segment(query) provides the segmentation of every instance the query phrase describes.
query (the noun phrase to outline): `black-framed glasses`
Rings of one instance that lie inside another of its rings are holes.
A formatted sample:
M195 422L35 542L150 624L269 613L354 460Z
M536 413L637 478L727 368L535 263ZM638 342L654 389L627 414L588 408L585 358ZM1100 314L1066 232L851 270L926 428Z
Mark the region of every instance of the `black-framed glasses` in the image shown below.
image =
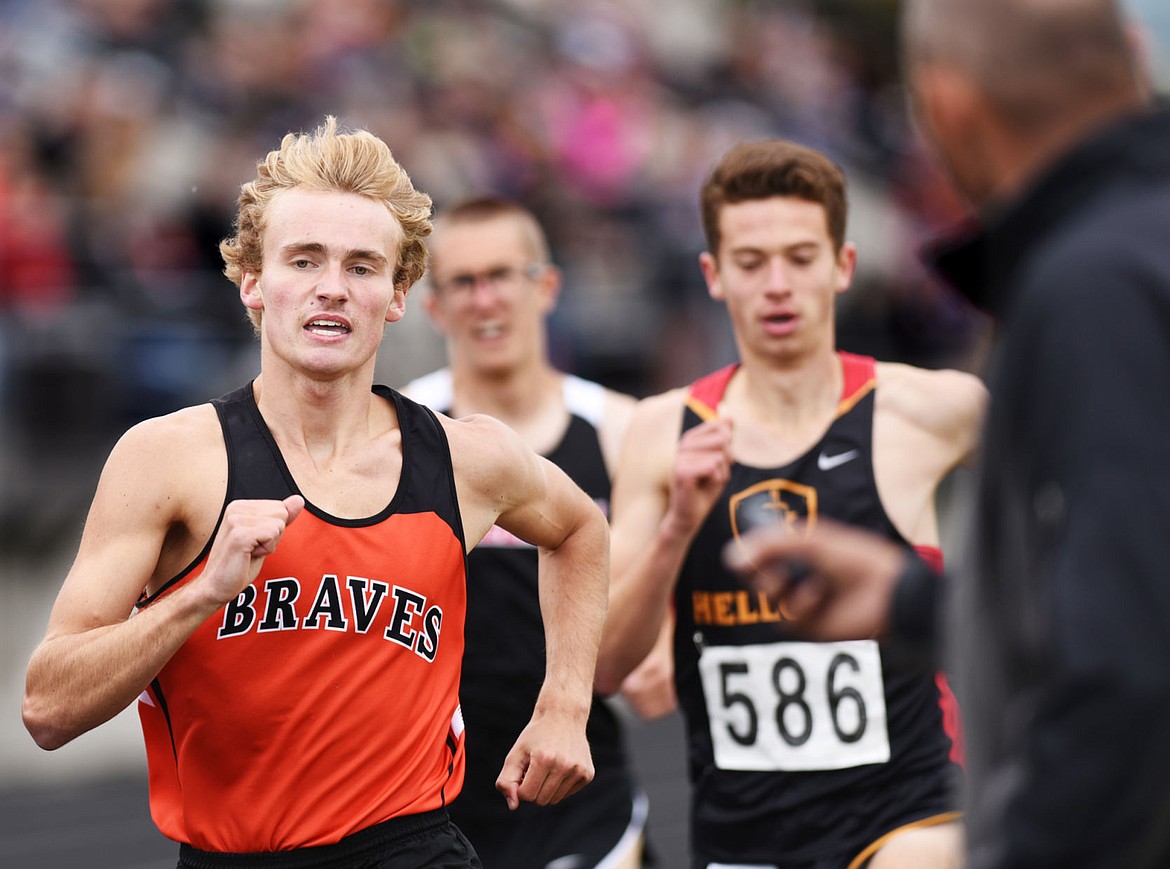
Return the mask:
M441 292L462 293L471 293L481 282L485 282L493 289L499 291L512 290L519 286L524 279L534 280L540 276L546 267L544 263L534 262L523 265L502 265L480 272L457 273L441 281L434 282L436 286Z

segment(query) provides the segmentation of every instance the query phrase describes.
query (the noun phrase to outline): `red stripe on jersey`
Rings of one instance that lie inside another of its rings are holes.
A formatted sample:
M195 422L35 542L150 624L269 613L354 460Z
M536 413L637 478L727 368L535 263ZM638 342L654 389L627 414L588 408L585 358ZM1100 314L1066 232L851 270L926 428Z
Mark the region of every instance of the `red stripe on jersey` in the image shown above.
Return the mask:
M842 365L843 381L841 397L838 408L838 417L847 412L876 385L876 363L873 358L839 351L837 355ZM717 410L731 379L738 370L741 363L733 363L692 382L685 404L704 422L717 417Z
M732 363L695 381L691 386L687 400L687 406L704 421L714 419L728 383L739 367L739 363Z
M938 546L923 545L915 545L914 548L919 557L936 573L941 574L943 570L943 554L941 550Z
M950 759L961 766L965 764L964 740L961 713L957 700L949 684L946 674L940 671L936 675L936 684L940 693L939 705L942 712L944 730L952 743ZM915 551L934 572L941 574L943 569L943 553L938 546L915 545Z
M838 409L838 416L842 416L875 387L876 379L876 363L873 358L839 351L838 356L842 365L843 381L842 394Z

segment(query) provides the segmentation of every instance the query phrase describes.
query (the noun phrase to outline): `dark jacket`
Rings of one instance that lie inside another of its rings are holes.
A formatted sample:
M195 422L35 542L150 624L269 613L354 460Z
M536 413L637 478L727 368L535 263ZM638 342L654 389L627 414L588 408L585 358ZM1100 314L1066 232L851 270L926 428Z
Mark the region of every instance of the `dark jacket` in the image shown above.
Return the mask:
M1170 113L1158 110L1119 122L1078 146L978 233L933 252L936 270L997 320L997 347L988 376L991 393L969 556L954 581L950 615L951 662L967 724L969 869L1034 869L1170 865L1170 474ZM895 619L910 620L930 603L914 596L914 586L927 587L912 569L896 601Z

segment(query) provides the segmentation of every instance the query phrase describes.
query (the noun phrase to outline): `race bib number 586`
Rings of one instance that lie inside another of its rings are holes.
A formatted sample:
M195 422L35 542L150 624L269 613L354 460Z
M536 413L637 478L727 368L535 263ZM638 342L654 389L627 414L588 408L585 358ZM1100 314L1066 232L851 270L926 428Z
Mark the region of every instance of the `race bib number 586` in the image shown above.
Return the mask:
M890 752L879 647L873 640L832 643L783 642L744 646L707 646L701 651L699 664L709 717L716 766L726 770L799 771L839 769L888 761Z

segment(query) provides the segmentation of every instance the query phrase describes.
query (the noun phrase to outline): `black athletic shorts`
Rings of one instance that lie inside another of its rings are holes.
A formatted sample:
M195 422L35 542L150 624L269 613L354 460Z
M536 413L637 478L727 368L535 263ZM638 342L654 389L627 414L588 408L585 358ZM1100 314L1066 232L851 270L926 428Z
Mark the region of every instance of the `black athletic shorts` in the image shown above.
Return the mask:
M883 844L894 834L905 830L961 821L962 815L958 812L944 812L901 825L889 831L859 850L855 845L846 845L843 849L830 850L820 856L803 859L772 862L746 861L726 862L714 861L692 854L691 869L865 869Z
M595 778L584 788L554 805L542 806L523 802L513 811L508 810L503 796L494 789L495 780L525 723L541 687L537 680L527 684L509 683L506 691L499 688L500 678L469 678L465 677L460 693L466 720L466 775L462 792L448 804L451 818L473 844L486 869L592 869L634 850L646 824L647 800L636 788L627 765L616 717L593 711L587 732L595 766Z
M274 853L226 853L202 851L186 844L181 845L177 869L483 869L476 852L461 831L451 822L445 808L430 812L391 819L344 838L335 844Z
M452 809L460 827L481 855L485 869L591 869L629 854L636 848L645 828L648 802L644 794L600 786L594 781L576 794L555 805L546 806L524 803L503 819L458 812L459 800L453 802Z

